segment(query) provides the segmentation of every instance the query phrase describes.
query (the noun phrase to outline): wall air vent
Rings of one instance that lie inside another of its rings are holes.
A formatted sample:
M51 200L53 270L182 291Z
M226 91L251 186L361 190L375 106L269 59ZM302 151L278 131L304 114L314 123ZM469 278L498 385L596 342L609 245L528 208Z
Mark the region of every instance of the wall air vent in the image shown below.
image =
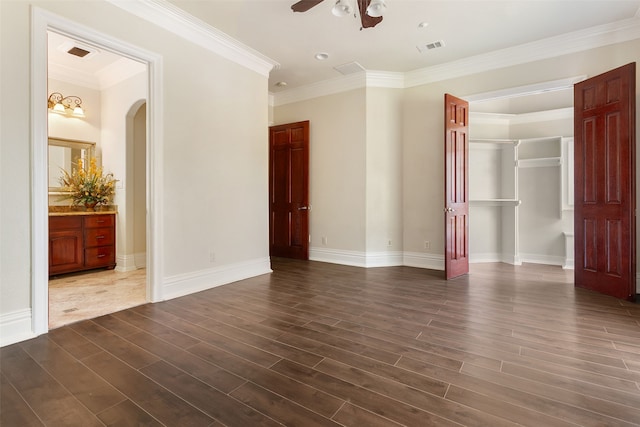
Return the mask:
M419 52L423 53L430 50L441 48L445 46L445 44L443 40L439 40L420 45L416 46Z

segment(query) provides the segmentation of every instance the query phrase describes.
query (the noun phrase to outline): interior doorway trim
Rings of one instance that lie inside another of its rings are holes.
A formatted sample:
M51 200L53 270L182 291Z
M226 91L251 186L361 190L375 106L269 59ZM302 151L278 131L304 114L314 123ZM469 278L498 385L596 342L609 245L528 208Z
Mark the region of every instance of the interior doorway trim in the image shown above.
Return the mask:
M48 212L47 153L48 139L46 98L47 100L47 31L54 31L101 47L146 64L148 72L147 129L147 253L147 301L154 302L162 300L162 266L163 252L160 244L163 240L162 207L163 182L162 177L163 160L162 107L162 58L158 55L96 31L90 28L34 6L31 17L31 149L31 176L32 180L31 207L31 273L32 295L31 314L33 334L37 336L48 331Z

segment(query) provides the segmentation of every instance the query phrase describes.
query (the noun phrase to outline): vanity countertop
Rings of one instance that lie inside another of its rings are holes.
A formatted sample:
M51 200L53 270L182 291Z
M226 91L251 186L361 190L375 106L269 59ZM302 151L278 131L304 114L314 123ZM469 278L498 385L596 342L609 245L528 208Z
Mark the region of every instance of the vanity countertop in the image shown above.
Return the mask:
M89 211L83 206L49 206L49 216L61 216L84 215L90 215L113 214L117 214L117 206L113 205L104 206L96 207L94 211Z

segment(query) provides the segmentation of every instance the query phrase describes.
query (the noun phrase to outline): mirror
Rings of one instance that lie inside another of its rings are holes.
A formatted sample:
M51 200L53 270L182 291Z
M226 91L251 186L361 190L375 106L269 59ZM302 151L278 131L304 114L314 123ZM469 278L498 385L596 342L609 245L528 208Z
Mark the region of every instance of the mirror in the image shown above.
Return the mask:
M62 169L66 170L71 173L76 166L77 158L83 159L85 168L88 168L89 162L95 155L95 143L91 142L73 140L49 137L48 142L48 176L49 194L63 194L67 191L61 186L59 181L62 174Z

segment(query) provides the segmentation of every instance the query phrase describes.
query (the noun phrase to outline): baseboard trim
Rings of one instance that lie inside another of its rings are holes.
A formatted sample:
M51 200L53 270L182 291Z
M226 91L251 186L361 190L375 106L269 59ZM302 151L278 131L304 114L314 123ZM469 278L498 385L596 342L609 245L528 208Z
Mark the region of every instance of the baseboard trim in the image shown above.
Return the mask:
M31 309L25 309L4 314L0 316L0 347L1 347L30 339L38 336L33 332L32 321L32 313Z
M272 272L269 257L266 257L212 268L191 273L172 276L165 279L162 288L162 300L167 300L183 296L202 291L241 280Z
M313 261L325 262L367 268L375 267L406 266L437 270L444 270L444 259L443 255L415 252L403 252L399 251L381 252L372 252L368 253L357 251L340 250L320 248L310 248L309 255L309 259Z
M142 252L144 253L136 253L132 256L134 256L134 261L135 265L138 269L145 268L146 268L147 255L146 252Z
M502 254L498 253L477 253L475 254L470 254L469 259L469 263L484 263L503 262L503 258Z
M542 264L551 265L564 266L566 260L564 256L543 255L537 254L530 254L520 253L520 261L527 263Z
M379 252L368 252L329 249L313 247L309 249L309 259L315 261L361 267L365 268L378 267L400 266L403 265L403 253L399 251Z
M416 252L403 252L403 265L405 266L444 271L445 267L444 262L444 255L426 253Z
M309 259L313 261L325 262L330 263L361 267L366 267L366 257L364 252L344 250L327 249L314 247L309 249Z

